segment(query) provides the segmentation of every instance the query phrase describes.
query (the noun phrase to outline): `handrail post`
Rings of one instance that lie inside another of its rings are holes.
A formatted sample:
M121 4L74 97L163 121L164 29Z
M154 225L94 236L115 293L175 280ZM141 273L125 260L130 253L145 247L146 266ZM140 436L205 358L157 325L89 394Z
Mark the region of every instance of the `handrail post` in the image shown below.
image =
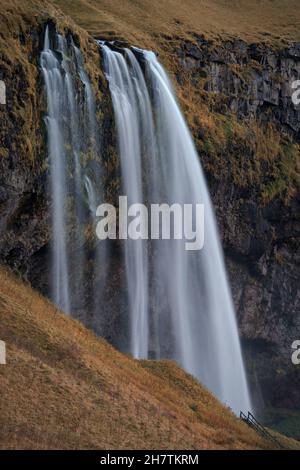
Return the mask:
M260 424L251 412L249 410L247 416L241 411L240 412L240 418L248 424L248 426L255 430L258 434L266 439L267 439L272 442L278 447L283 449L284 447L264 426Z

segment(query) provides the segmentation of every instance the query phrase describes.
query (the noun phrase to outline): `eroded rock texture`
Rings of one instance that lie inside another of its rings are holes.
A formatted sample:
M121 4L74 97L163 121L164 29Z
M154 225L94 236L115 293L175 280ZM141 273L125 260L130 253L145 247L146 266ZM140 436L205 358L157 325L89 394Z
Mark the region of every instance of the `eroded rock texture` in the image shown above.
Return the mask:
M239 40L227 41L217 46L199 36L195 42L180 44L176 49L179 62L191 82L198 86L199 81L207 92L204 99L210 100L210 110L217 115L234 115L235 122L245 127L258 126L266 133L270 122L274 127L274 133L269 140L269 146L276 145L282 139L283 147L295 145L297 150L288 157L297 176L293 193L286 196L293 183L291 175L287 175L282 182L282 191L267 194L271 197L262 198L267 185L277 185L274 167L281 164L281 177L287 169L279 152L273 162L268 158L259 160L252 148L243 141L237 142L231 129L225 154L221 152L203 152L203 135L197 140L207 174L217 214L226 257L251 386L256 407L268 419L265 408L300 409L300 370L291 363L291 343L300 336L300 244L299 171L300 107L293 104L291 97L293 90L291 84L300 77L300 44L295 44L285 49L277 50L261 44L247 44ZM235 167L229 155L237 151L239 164L243 165L240 181L235 176ZM221 156L224 161L221 167L221 177L215 172L213 159ZM256 168L260 178L253 177L244 184L251 170ZM213 99L217 94L218 100Z

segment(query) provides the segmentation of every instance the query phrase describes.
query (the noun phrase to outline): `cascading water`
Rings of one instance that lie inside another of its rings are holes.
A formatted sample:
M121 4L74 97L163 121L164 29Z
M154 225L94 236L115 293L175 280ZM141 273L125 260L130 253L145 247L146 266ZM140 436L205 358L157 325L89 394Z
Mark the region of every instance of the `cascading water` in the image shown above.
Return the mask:
M51 280L51 297L56 304L67 313L77 316L77 311L85 309L84 269L86 260L84 232L85 224L90 220L93 224L96 201L100 196L101 191L96 191L88 163L82 161L84 156L90 154L90 159L94 160L99 151L95 102L91 84L85 71L82 57L71 36L68 39L52 30L51 39L48 25L45 31L45 40L40 62L47 93L48 113L45 120L47 128L48 140L48 149L50 168L50 192L52 200L52 225L53 229L52 244ZM102 170L98 170L98 177Z
M124 243L131 335L131 351L136 358L153 356L174 358L188 371L198 378L224 402L228 403L235 412L251 409L233 305L226 275L223 257L216 226L215 218L206 184L192 139L176 101L170 82L154 53L137 49L120 51L114 46L100 44L104 58L104 66L111 92L116 122L123 183L123 194L128 196L128 203L169 203L190 204L203 203L205 208L205 244L201 251L185 251L182 240L160 240L149 243L148 250L142 241L128 241Z
M44 49L41 55L41 65L46 87L47 94L48 112L46 119L48 138L48 150L50 161L50 180L51 194L53 198L52 209L53 244L52 249L52 280L51 284L53 300L61 309L68 313L70 312L70 298L67 247L67 242L65 218L63 201L65 201L66 195L66 157L62 129L65 105L65 85L61 65L57 57L50 48L49 30L47 26L45 36Z
M132 204L143 200L141 165L141 154L142 146L141 123L139 108L139 96L125 60L121 54L112 54L107 46L102 46L106 52L107 66L112 78L110 82L110 87L115 114L116 124L118 132L118 142L121 165L124 194L128 197L128 204ZM145 240L126 240L124 247L125 255L126 277L128 288L129 307L131 322L130 349L135 357L147 357L148 351L148 303L147 254Z
M110 88L115 118L122 180L122 193L128 197L128 203L189 204L203 203L205 208L205 244L201 251L185 251L183 240L122 240L128 305L124 309L120 334L122 347L138 358L174 358L237 412L251 409L232 301L227 279L213 211L198 157L186 124L176 102L169 79L153 53L136 49L121 49L104 43L100 45L104 58L104 66ZM99 132L94 95L81 53L71 36L63 37L46 26L44 48L41 55L41 67L46 87L48 108L46 119L50 170L49 175L49 187L52 199L52 252L51 275L52 299L64 311L78 317L78 309L87 317L91 308L97 320L97 332L105 335L103 315L110 312L110 299L105 299L110 266L106 249L99 243L94 251L93 259L89 259L85 247L86 239L85 228L95 223L96 206L103 200L104 191L101 175ZM129 318L129 339L125 336L127 314ZM86 299L92 297L87 306Z

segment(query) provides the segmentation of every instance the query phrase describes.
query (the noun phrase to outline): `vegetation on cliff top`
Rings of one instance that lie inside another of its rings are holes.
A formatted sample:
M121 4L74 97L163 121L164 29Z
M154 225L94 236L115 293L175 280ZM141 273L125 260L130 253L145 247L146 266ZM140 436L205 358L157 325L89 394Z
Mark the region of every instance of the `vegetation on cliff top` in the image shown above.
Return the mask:
M41 98L36 92L39 85L38 64L38 50L33 50L33 30L39 32L44 22L53 19L60 31L70 30L78 37L88 71L100 101L104 98L105 83L99 64L98 49L87 31L95 36L122 39L141 46L160 51L162 61L173 74L181 76L182 84L174 80L179 98L193 133L205 170L218 179L223 178L225 172L230 175L236 187L255 187L260 203L267 204L277 196L287 203L296 193L300 185L299 154L299 145L280 133L274 124L265 126L255 120L241 122L228 110L224 113L216 112L215 94L203 92L204 80L197 82L180 68L174 52L183 40L195 41L193 33L201 33L217 41L234 36L249 41L259 41L268 42L272 45L300 39L300 13L295 0L285 0L285 10L281 1L228 2L224 0L200 1L189 0L183 3L175 0L154 3L147 0L142 2L94 0L50 1L30 0L25 3L18 0L13 0L8 4L4 0L0 0L1 39L0 44L0 68L7 71L8 78L20 73L24 78L21 84L23 89L21 98L14 92L11 98L13 102L10 117L14 128L19 129L17 137L11 148L3 144L8 139L0 136L0 158L5 157L13 150L22 157L26 155L33 162L42 162L41 124L40 120ZM2 134L8 130L4 124Z
M70 30L74 38L78 40L85 62L86 69L94 86L95 94L99 102L99 113L101 118L102 109L108 109L110 100L104 75L99 65L100 61L98 48L95 42L88 33L66 16L50 2L46 2L42 0L29 0L25 3L19 0L13 0L9 3L4 0L0 0L0 78L6 82L7 96L7 105L0 107L0 118L1 122L0 135L0 158L9 157L19 163L34 167L37 172L43 170L45 164L44 157L45 137L43 131L43 116L45 112L45 104L39 67L40 52L43 45L43 33L45 23L51 21L55 24L58 31L64 35Z
M235 0L165 0L161 1L143 0L138 2L130 0L53 0L62 10L93 35L100 36L122 37L129 41L138 43L142 47L154 47L158 37L165 35L188 37L189 32L198 32L216 39L222 39L226 36L239 37L247 41L266 41L274 43L285 41L300 40L300 19L299 2L295 0Z

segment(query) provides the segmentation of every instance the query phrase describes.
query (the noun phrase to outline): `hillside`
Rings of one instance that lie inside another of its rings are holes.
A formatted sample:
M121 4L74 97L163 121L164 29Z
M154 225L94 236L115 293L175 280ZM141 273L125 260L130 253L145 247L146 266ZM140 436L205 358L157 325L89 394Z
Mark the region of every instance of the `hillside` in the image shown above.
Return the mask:
M229 448L238 449L267 448L267 444L223 406L201 385L171 362L138 362L118 352L75 321L58 312L52 304L19 280L1 269L0 276L0 338L7 343L7 365L0 366L1 427L0 434L0 448L83 448L105 449L121 448L212 449Z
M300 19L299 4L297 0L254 0L250 2L246 0L187 0L183 2L179 0L164 0L156 3L151 0L136 1L128 0L53 0L62 10L92 34L98 36L109 35L119 37L121 36L130 41L138 41L140 45L147 45L153 38L165 35L173 35L183 36L191 32L202 33L210 37L222 39L226 36L239 37L247 41L266 41L274 42L296 40L300 40Z

